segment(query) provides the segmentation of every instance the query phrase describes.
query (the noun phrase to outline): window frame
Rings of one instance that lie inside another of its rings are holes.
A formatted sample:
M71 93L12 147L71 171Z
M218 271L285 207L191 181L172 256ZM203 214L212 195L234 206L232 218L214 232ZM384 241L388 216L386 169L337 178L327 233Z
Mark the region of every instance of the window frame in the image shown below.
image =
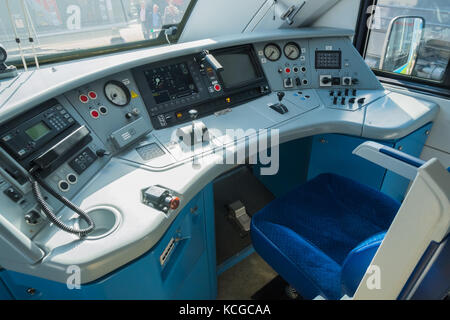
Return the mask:
M70 52L50 54L38 57L39 63L40 66L51 64L55 64L72 61L104 55L123 52L138 49L155 47L161 45L168 44L164 31L164 30L177 25L177 32L174 36L169 36L172 44L177 43L180 38L195 7L198 1L199 0L190 0L190 2L186 9L186 12L179 24L162 25L162 30L159 35L158 38L150 40L145 40L102 47L77 50ZM27 67L36 67L34 57L30 56L26 57ZM18 68L24 68L24 66L21 59L18 59L12 63Z
M409 89L421 91L429 94L442 96L450 99L450 58L442 81L436 81L418 78L375 69L372 70L381 82L387 84L401 86ZM354 45L363 58L365 60L365 51L368 44L370 33L369 29L367 26L367 19L371 16L367 12L369 7L372 5L377 5L378 0L361 0L361 4L354 39Z

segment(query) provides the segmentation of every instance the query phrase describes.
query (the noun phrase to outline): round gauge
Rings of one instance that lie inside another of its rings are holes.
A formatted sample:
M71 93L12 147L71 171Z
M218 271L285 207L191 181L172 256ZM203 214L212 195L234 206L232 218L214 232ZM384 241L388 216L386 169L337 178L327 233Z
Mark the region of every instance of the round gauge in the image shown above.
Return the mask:
M131 94L129 90L122 82L116 81L111 81L107 82L104 88L104 92L106 97L108 101L117 106L122 107L128 105L131 99Z
M264 54L267 59L271 61L276 61L280 59L281 55L281 51L279 47L277 45L273 44L269 44L265 47L264 52Z
M295 60L299 58L300 57L301 51L300 47L295 43L291 42L292 43L289 43L285 46L284 51L286 57L291 60Z
M0 63L2 63L6 62L7 58L7 52L5 48L1 45L0 46Z

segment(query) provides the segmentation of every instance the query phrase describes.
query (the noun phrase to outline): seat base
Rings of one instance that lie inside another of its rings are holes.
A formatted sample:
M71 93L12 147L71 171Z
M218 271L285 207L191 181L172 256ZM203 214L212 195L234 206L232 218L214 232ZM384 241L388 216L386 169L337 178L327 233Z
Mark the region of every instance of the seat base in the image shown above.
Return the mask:
M252 240L256 250L278 273L298 290L301 295L307 299L312 299L321 294L328 299L338 299L342 296L341 283L341 273L342 265L348 254L360 243L372 236L388 229L400 206L398 202L383 194L378 191L354 181L334 174L323 174L284 196L274 201L254 216L252 220Z

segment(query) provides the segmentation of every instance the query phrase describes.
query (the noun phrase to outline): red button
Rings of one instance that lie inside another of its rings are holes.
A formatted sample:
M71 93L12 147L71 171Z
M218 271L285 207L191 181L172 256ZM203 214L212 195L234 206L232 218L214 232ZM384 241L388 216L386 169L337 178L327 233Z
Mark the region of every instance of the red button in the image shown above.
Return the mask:
M100 115L98 111L94 110L92 111L91 112L91 116L95 119L99 118Z
M91 92L88 93L89 97L94 100L97 99L97 95L96 92L91 91Z
M89 100L88 96L84 95L80 95L80 96L79 98L82 103L88 103Z
M289 74L291 73L291 69L290 68L286 68L285 71L288 75Z
M178 208L180 204L180 198L176 197L172 199L170 203L170 208L173 210L179 209Z
M221 91L221 89L222 89L220 85L215 85L214 89L216 89L214 90L218 92Z

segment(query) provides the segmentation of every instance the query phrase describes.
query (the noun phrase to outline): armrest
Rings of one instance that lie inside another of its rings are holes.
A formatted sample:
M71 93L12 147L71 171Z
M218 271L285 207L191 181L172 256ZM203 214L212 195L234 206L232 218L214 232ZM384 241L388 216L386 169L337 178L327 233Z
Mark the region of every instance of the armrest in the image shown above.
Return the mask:
M418 172L418 168L422 167L426 162L418 158L413 157L407 154L397 150L375 142L365 142L356 148L353 152L353 154L357 155L380 166L396 173L410 180L414 180Z
M369 266L380 246L386 235L386 232L382 232L373 236L361 243L348 254L342 265L341 278L341 284L343 293L349 296L354 296L355 293Z

